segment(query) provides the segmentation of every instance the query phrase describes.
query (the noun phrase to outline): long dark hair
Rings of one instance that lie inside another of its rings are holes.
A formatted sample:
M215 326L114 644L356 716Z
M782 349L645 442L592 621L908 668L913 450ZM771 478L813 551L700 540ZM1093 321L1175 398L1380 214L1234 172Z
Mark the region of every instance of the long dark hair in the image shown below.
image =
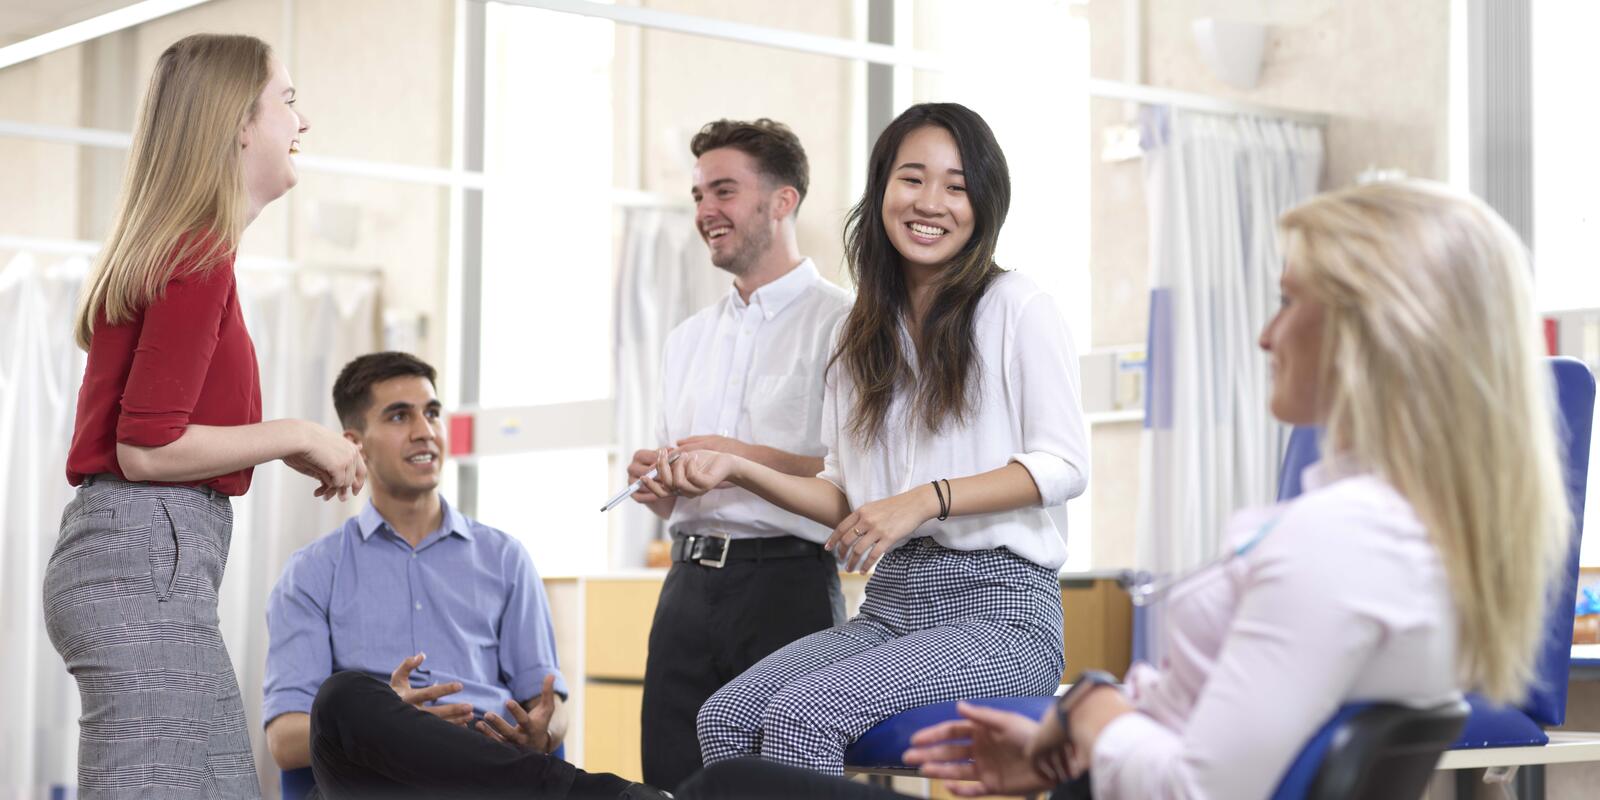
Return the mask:
M916 391L911 416L929 432L940 432L948 421L964 422L972 412L975 365L978 360L973 330L977 305L992 280L1003 272L992 257L1011 201L1007 162L989 126L977 113L957 103L929 103L910 107L887 126L875 144L870 158L868 182L861 200L851 209L845 230L845 252L858 293L828 367L841 363L857 388L848 432L864 445L880 439L895 392L904 387ZM967 197L973 212L974 228L970 239L938 276L929 309L921 323L917 361L918 382L900 347L899 324L910 303L900 255L889 239L883 219L883 202L900 145L911 132L930 125L945 129L954 138L960 154Z

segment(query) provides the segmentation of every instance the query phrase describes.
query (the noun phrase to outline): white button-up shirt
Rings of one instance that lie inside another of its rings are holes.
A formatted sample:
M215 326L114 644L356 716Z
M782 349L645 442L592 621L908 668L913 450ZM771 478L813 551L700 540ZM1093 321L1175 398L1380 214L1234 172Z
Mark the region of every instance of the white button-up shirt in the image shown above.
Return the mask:
M1080 397L1078 358L1065 322L1052 298L1027 277L1011 271L996 278L979 302L974 319L976 385L971 416L964 424L948 422L942 432L930 436L919 422L909 419L910 393L901 391L892 402L880 440L864 446L848 432L854 401L853 383L841 364L829 373L822 424L828 451L822 475L846 493L851 508L899 494L940 478L956 479L995 470L1015 461L1027 468L1043 499L1040 506L926 522L910 536L929 536L946 548L969 551L1005 547L1024 558L1054 570L1060 567L1066 558L1064 532L1058 531L1044 508L1062 504L1085 491L1088 472L1087 438ZM902 349L914 366L917 358L909 336L902 326ZM955 491L951 508L959 514L963 497Z
M664 347L662 379L662 415L656 434L666 447L693 435L719 435L804 456L821 457L825 452L821 431L824 371L828 361L831 333L850 307L851 296L823 278L808 258L787 274L753 292L747 304L735 288L724 299L700 311L673 330ZM674 535L724 533L736 538L793 535L822 543L832 531L771 504L741 488L716 489L698 498L678 498L667 526Z
M1456 698L1456 618L1444 565L1433 542L1409 503L1385 480L1327 460L1303 472L1307 493L1288 504L1238 513L1229 526L1229 547L1239 547L1269 523L1274 526L1246 553L1175 587L1165 600L1167 659L1161 670L1136 664L1125 679L1139 713L1122 715L1103 729L1091 758L1096 798L1256 798L1269 796L1296 754L1340 704L1353 701L1386 701L1427 707Z

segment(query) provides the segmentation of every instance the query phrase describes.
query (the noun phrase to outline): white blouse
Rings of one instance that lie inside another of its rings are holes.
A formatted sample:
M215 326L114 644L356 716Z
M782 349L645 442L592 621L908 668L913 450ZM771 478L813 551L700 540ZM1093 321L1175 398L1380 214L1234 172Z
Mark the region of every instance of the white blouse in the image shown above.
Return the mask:
M941 433L929 436L918 423L908 419L910 392L900 392L891 404L881 440L864 447L848 432L855 396L853 383L841 363L829 370L823 404L822 432L827 451L822 477L845 492L851 508L899 494L939 478L954 480L998 469L1015 460L1029 471L1042 497L1042 505L1002 512L927 521L906 539L927 535L946 548L969 551L1004 547L1037 564L1056 570L1066 559L1064 532L1058 531L1044 508L1063 504L1084 491L1088 473L1088 448L1080 398L1078 360L1068 329L1052 298L1025 276L1012 271L995 278L979 302L974 319L974 339L977 348L975 405L965 424L948 423ZM908 333L901 327L902 347L913 367L917 359ZM959 514L963 497L955 491L951 508Z
M1306 494L1286 504L1237 513L1229 527L1229 546L1238 547L1276 518L1270 529L1249 552L1174 588L1166 603L1167 658L1160 669L1136 663L1124 682L1139 713L1122 715L1104 729L1092 753L1092 779L1096 798L1267 798L1300 749L1342 703L1383 700L1425 707L1456 699L1456 617L1439 553L1409 503L1384 480L1325 461L1304 471Z

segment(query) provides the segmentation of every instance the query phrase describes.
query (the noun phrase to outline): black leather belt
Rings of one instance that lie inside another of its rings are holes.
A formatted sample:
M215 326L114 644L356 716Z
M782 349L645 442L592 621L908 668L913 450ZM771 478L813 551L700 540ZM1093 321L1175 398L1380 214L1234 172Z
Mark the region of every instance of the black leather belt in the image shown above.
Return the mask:
M721 568L729 561L737 561L807 557L821 557L821 545L791 536L765 537L732 539L724 535L686 535L673 538L671 553L673 562L691 562L710 567Z

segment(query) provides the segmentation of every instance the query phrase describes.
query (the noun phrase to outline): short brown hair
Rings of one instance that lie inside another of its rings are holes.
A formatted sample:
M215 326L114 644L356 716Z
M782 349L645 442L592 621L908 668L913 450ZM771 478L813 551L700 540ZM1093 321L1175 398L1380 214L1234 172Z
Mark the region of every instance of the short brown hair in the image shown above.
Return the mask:
M432 366L411 354L395 351L384 351L360 356L345 365L335 381L332 392L336 412L344 429L363 431L365 424L364 416L371 404L371 387L375 384L392 378L413 376L425 378L436 387L436 371Z
M722 119L706 124L693 138L690 145L691 152L697 158L709 151L722 148L731 148L744 153L754 159L761 174L780 185L792 186L798 193L801 201L796 203L796 212L806 196L809 182L809 166L806 154L798 138L787 125L767 118L760 118L751 122Z

